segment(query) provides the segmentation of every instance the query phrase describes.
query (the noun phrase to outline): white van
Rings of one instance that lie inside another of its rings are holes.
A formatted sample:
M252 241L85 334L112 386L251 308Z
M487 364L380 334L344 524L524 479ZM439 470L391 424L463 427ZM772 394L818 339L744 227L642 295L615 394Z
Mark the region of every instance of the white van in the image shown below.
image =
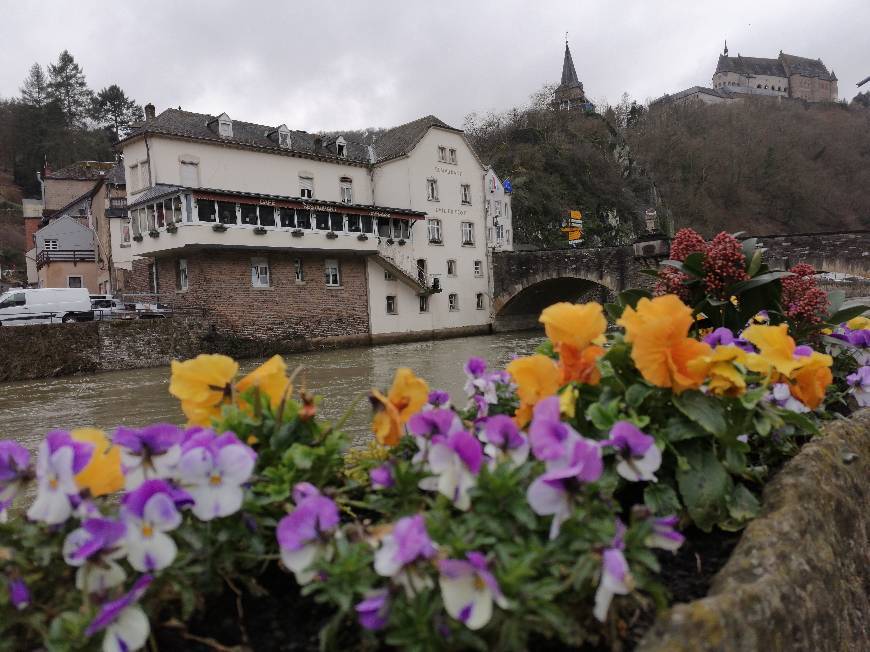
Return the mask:
M12 289L0 296L0 326L10 326L77 321L88 321L93 319L93 315L90 297L86 288L45 288L43 289Z

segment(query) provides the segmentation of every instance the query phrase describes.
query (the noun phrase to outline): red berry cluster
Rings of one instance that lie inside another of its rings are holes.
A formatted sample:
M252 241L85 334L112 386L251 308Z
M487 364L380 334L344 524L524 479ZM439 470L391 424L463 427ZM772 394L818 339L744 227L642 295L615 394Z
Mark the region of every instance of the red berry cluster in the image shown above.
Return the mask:
M655 296L661 296L667 294L675 294L686 303L690 300L690 293L688 288L683 284L689 277L675 268L670 266L662 266L658 272L658 280L655 285L653 292Z
M708 244L707 253L704 263L705 283L708 294L724 299L730 298L728 288L735 283L749 278L745 270L746 264L746 259L742 252L741 243L731 235L725 232L721 232Z
M670 257L672 260L683 261L692 253L706 253L707 249L707 244L702 236L691 228L683 228L677 232L672 242L670 249Z
M796 275L781 280L782 289L781 302L787 318L791 321L797 321L815 324L821 323L827 314L828 302L826 293L818 287L814 278L816 271L810 264L801 263L793 266L789 271Z

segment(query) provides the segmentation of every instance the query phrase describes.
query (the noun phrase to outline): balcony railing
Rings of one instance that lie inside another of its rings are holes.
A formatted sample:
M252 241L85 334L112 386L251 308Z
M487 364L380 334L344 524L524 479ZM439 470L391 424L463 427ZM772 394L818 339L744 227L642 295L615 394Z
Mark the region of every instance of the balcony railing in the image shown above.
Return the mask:
M37 268L41 268L46 265L55 262L72 262L73 264L89 262L95 262L96 259L94 250L61 250L44 250L38 253L36 258Z

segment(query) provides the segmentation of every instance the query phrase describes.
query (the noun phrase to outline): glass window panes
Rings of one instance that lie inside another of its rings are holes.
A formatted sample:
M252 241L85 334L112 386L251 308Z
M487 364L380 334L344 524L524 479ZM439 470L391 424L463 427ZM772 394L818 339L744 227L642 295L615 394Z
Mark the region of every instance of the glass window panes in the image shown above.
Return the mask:
M448 276L456 276L457 270L457 265L456 260L450 259L447 262L447 272Z
M358 215L347 215L347 231L353 233L357 233L361 232L361 217Z
M340 273L338 260L333 259L327 259L325 262L325 281L327 286L334 287L340 286Z
M179 224L182 220L182 204L180 195L171 199L174 221Z
M177 289L182 291L188 289L188 274L187 259L178 259L177 264Z
M457 153L456 149L450 148L449 151L449 161L452 165L457 163Z
M438 201L438 185L436 179L427 179L427 199L431 201Z
M429 308L429 297L426 295L419 295L419 312L428 312Z
M483 270L482 265L482 261L480 260L475 260L473 264L474 274L476 276L482 276Z
M257 225L258 223L257 206L252 204L246 204L244 203L240 205L241 207L241 223L248 225Z
M446 148L443 146L439 146L438 149L438 160L442 162L446 162L447 158Z
M290 208L280 208L280 223L281 227L290 228L295 228L296 224L295 213L294 209Z
M266 226L271 227L275 225L275 211L273 207L269 206L264 206L260 205L259 208L259 224L262 226Z
M429 219L428 222L428 229L429 241L433 243L442 243L442 238L441 219Z
M147 230L151 231L155 230L155 213L153 204L146 207Z
M477 293L476 298L476 307L479 311L485 309L485 295L482 293Z
M155 204L156 224L157 228L161 228L165 226L165 215L163 202L158 202L160 203Z
M300 282L304 282L304 270L303 261L300 257L294 260L295 281Z
M455 292L448 295L448 303L450 311L458 311L458 296Z
M207 222L216 222L216 210L214 201L199 199L197 202L197 216L200 221Z
M268 262L268 260L264 258L251 258L251 269L252 287L269 287L270 283L270 272Z
M236 204L229 202L221 202L217 202L218 212L218 218L221 224L237 224Z
M409 240L411 236L411 224L410 220L401 220L401 237L404 239Z
M315 211L315 228L318 230L328 231L330 228L330 213L323 211Z
M391 226L390 219L386 218L378 218L378 235L383 238L391 238Z
M307 210L301 209L297 209L296 214L296 228L303 229L311 229L311 212Z
M462 245L474 245L474 224L470 222L461 222Z
M374 218L370 216L362 216L361 221L362 228L362 232L367 234L374 233Z
M386 295L386 312L389 314L397 314L397 305L396 296L392 295Z
M330 223L331 231L336 232L344 232L344 215L341 213L330 213Z
M392 222L392 234L395 239L400 239L404 237L403 234L402 224L403 220L393 219Z
M347 177L342 177L340 180L340 198L341 202L349 204L353 204L352 180Z
M300 175L299 177L300 191L300 197L307 198L313 198L313 177Z
M466 184L461 184L461 202L464 204L471 204L471 192L470 185Z

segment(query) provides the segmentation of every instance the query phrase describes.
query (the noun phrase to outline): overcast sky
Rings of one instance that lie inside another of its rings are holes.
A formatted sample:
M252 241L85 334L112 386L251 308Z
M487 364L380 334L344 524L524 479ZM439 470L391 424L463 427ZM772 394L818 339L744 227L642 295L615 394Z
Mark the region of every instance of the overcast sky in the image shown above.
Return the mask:
M3 0L0 9L0 97L16 96L31 63L48 64L66 47L83 68L92 89L116 83L142 104L153 102L159 112L169 106L210 114L228 113L232 118L311 131L396 125L430 113L460 127L466 115L523 105L544 83L559 81L567 30L579 79L594 102L617 102L624 91L641 102L694 85L708 85L726 37L731 55L776 57L780 51L821 60L838 75L840 98L852 99L857 82L870 74L870 0L621 0L499 1L466 0L246 1L141 0L136 2Z

